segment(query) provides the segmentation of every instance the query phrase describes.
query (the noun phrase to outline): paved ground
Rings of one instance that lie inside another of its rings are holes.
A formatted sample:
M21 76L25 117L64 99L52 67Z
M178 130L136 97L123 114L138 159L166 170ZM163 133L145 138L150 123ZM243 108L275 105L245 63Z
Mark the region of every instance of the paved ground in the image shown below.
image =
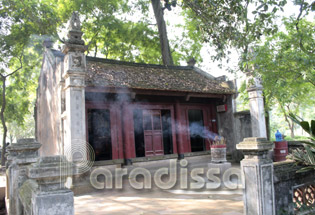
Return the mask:
M124 214L129 215L151 215L161 214L166 215L170 214L187 215L197 214L218 215L239 215L243 214L242 189L231 190L224 188L214 190L205 188L196 190L188 189L182 189L177 185L170 190L162 190L153 185L152 189L146 190L136 190L130 186L129 178L125 178L123 182L123 190L112 189L110 190L107 189L96 192L78 196L75 197L75 214L80 215L99 215L103 214L116 215ZM193 168L200 167L206 168L209 156L188 158L189 166L188 174ZM160 162L154 162L134 164L134 167L141 167L149 169L152 174L155 171L160 167L167 166L170 161L162 161ZM239 168L238 165L233 165L233 167ZM128 172L133 168L128 167ZM141 182L141 177L136 179ZM192 181L189 179L188 184Z
M118 215L124 214L133 215L154 215L159 214L168 215L172 214L185 215L199 214L206 215L243 215L243 206L242 197L239 195L232 195L220 196L216 195L210 196L211 195L180 194L176 195L163 191L164 192L152 193L134 193L130 192L124 193L108 193L104 192L90 195L86 195L75 197L75 214L80 215L99 215L103 214Z

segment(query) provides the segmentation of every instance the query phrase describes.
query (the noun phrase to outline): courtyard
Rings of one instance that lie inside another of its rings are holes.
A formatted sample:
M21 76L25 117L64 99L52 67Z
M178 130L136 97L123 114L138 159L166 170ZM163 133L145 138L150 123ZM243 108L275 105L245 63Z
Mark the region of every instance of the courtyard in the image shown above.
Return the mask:
M91 214L95 215L102 214L109 214L113 215L124 214L142 215L159 214L200 214L223 215L234 215L243 214L243 202L241 185L239 184L238 189L232 190L224 188L214 189L208 189L204 188L200 189L180 189L178 182L173 188L167 190L163 190L153 185L151 189L136 190L129 184L128 177L123 179L123 189L107 189L96 191L92 191L85 194L76 195L74 199L75 213L79 215ZM156 161L138 163L125 167L129 170L136 167L141 167L147 169L152 173L162 167L166 167L170 164L168 160ZM188 161L188 174L194 168L207 168L207 164L210 160L210 155L191 157L185 159ZM239 164L233 164L232 168L238 168ZM141 182L141 177L136 179ZM176 177L179 179L180 175ZM190 183L191 179L187 181Z

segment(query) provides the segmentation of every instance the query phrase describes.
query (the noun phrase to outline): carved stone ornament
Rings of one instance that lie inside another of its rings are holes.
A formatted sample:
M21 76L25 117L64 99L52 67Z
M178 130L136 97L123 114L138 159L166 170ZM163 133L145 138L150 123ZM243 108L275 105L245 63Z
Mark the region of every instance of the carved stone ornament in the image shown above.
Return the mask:
M75 67L81 67L82 63L82 57L80 56L76 57L73 57L72 59L74 68Z
M70 31L81 31L81 25L78 13L77 12L73 12L71 17L70 22L68 29Z
M81 30L81 25L78 13L77 12L73 12L72 16L69 23L68 30L68 39L66 42L67 46L71 46L71 44L76 45L84 45L84 41L82 39L83 32Z

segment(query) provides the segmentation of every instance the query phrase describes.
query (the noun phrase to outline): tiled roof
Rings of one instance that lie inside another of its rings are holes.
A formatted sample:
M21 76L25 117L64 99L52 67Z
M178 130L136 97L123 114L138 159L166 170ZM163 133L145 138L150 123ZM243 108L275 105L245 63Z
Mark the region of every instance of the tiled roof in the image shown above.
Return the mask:
M214 80L214 77L207 73L195 67L189 66L170 66L143 64L124 62L120 61L103 59L99 58L87 57L87 63L86 84L87 86L106 87L118 87L136 89L163 90L171 91L218 94L230 94L234 93L225 82L221 82Z

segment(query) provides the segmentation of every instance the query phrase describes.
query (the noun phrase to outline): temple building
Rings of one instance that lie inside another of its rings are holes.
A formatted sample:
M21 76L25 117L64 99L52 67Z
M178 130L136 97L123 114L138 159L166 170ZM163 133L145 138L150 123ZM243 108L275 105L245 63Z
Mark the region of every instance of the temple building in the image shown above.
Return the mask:
M216 78L193 65L183 66L169 66L135 63L85 56L86 47L83 40L78 16L74 13L71 19L68 31L68 38L62 51L54 50L50 41L44 41L45 49L37 93L36 110L36 138L42 144L41 155L65 154L70 148L81 148L82 153L89 159L87 143L93 149L95 156L95 162L104 163L129 163L148 160L173 158L205 154L209 154L211 139L217 134L226 138L228 155L232 156L236 149L233 97L235 93L232 82L227 82L221 78Z

